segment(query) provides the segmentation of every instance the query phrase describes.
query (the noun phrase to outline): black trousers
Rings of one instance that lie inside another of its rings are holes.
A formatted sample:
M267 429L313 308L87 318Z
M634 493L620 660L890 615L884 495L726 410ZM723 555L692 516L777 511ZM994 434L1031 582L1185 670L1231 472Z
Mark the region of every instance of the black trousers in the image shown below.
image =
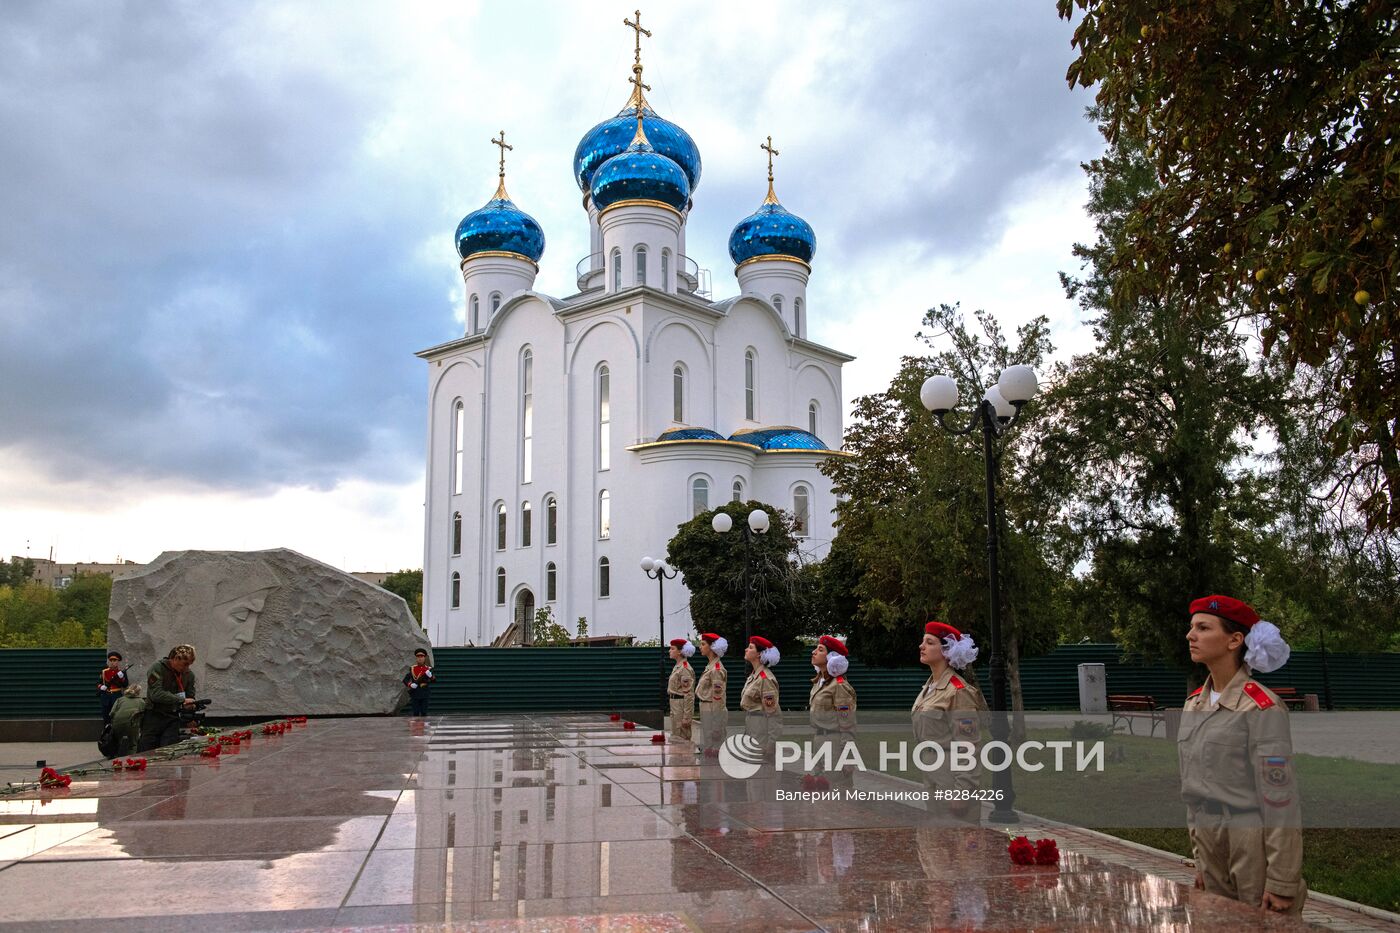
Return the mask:
M156 716L147 713L143 718L140 742L140 751L148 751L180 742L180 721L178 717Z
M425 716L428 714L429 696L428 689L420 687L410 691L410 703L411 715L416 716Z
M104 724L111 721L111 712L117 698L110 692L99 692L102 709L102 716Z

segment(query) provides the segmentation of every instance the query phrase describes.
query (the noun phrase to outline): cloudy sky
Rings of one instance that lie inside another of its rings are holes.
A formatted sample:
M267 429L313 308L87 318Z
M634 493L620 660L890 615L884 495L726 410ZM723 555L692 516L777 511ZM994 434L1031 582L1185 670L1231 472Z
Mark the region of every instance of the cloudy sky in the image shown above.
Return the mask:
M589 240L570 160L580 135L626 103L633 34L621 24L637 3L162 3L8 2L0 41L0 552L75 561L148 560L164 549L291 547L350 570L421 567L426 371L413 352L460 334L463 302L451 235L458 220L494 192L496 130L508 131L510 194L545 227L548 242L536 288L566 296ZM846 400L885 387L927 307L944 302L990 309L1008 328L1039 312L1050 315L1061 355L1085 349L1089 340L1055 275L1073 267L1070 245L1091 235L1081 163L1102 149L1083 113L1090 95L1065 88L1071 26L1055 18L1053 2L728 3L711 0L645 7L644 65L654 107L693 135L705 161L686 240L693 258L712 272L716 299L736 293L726 235L765 193L763 137L775 138L779 197L814 226L819 242L809 294L810 337L859 357L845 368Z

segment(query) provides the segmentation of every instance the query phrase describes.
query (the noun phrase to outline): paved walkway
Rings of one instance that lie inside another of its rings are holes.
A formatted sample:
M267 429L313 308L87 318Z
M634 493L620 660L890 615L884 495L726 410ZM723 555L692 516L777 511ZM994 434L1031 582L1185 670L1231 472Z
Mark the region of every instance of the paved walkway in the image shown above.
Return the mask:
M152 765L147 772L76 781L70 790L0 799L0 929L71 931L126 929L191 931L354 928L536 930L809 930L1012 929L1193 930L1306 927L1191 890L1180 865L1160 864L1097 836L1056 828L1065 857L1059 869L1011 866L1000 831L916 825L908 807L837 802L775 802L773 780L728 780L714 764L698 765L689 745L652 745L649 731L625 731L601 715L318 720L284 736L262 737L234 755ZM1356 929L1396 929L1344 911Z

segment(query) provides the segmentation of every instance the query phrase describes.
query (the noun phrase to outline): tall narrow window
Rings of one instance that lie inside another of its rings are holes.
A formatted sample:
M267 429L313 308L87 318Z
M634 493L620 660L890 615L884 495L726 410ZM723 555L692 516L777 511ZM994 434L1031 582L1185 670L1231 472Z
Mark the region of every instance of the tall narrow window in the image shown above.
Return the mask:
M599 470L606 470L610 468L610 370L605 364L599 367L597 380L598 414Z
M664 290L670 291L670 258L671 254L669 250L663 248L661 252L661 280L660 287Z
M493 316L499 309L502 302L502 295L498 292L496 293L492 293L490 297L490 311Z
M557 571L556 566L552 561L546 564L546 602L554 602L557 598Z
M732 486L732 502L743 502L743 482L736 478Z
M635 285L647 285L647 252L646 248L642 246L638 246L635 251Z
M533 354L527 347L522 354L521 369L522 415L521 477L524 484L532 481L533 398L532 387Z
M775 295L773 298L773 304L780 317L781 317L783 310L783 298L779 295Z
M523 502L521 508L521 547L530 547L532 543L532 508L529 502Z
M505 504L503 503L497 505L496 550L505 550L507 545L507 510Z
M793 533L801 538L809 534L809 493L807 487L799 485L794 491L793 504L794 521L793 526Z
M799 337L805 337L804 304L802 297L798 297L794 299L794 316L795 334Z
M496 574L496 605L505 605L506 599L506 570L502 567L498 567Z
M745 418L750 421L755 420L756 400L756 390L755 386L756 372L756 358L753 350L747 350L745 356L744 376L745 384Z
M451 575L450 596L450 609L456 609L460 608L461 589L461 580L460 573L455 572Z
M599 559L598 570L598 596L601 598L606 598L610 596L610 563L608 557L604 557Z
M809 432L814 435L818 435L819 411L818 403L813 399L809 404L808 410Z
M621 273L622 269L622 262L620 249L615 248L612 252L612 268L613 290L618 291L622 289Z
M465 415L464 403L460 400L456 402L454 413L453 440L454 453L452 490L454 494L462 494L464 482L464 449Z
M557 544L558 516L558 510L557 499L551 495L546 501L546 545L552 545Z
M605 539L610 538L610 493L605 489L600 491L598 499L599 505L599 538Z
M709 482L705 477L698 477L693 480L691 488L692 508L692 517L697 516L708 510Z
M678 363L673 370L673 421L684 423L684 408L685 376L684 368Z
M459 511L454 513L452 522L451 543L451 552L453 556L458 556L461 554L462 534L462 513Z
M479 330L479 316L480 306L478 296L472 295L470 299L470 333L476 334Z

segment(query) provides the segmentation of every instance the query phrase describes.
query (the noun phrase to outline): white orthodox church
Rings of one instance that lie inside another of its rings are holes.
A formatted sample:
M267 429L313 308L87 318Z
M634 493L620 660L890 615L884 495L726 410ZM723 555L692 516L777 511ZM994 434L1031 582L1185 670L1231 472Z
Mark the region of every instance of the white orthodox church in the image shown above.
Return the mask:
M546 606L571 632L578 617L587 617L590 634L658 635L656 582L638 568L643 556L662 558L678 525L729 500L760 501L792 514L806 555L823 557L833 535L834 492L818 466L836 453L843 435L841 366L854 358L808 341L807 287L816 242L811 226L781 205L773 190L771 138L768 193L758 210L735 225L728 243L740 294L712 302L701 291L701 272L686 253L686 225L701 172L700 152L686 131L656 114L643 94L639 23L627 23L638 31L632 97L620 114L588 130L575 151L574 168L591 232L591 254L578 264L578 293L557 299L532 290L546 241L540 224L510 201L505 186L503 134L499 186L485 206L463 218L455 234L467 302L465 335L416 354L428 365L429 438L427 450L423 622L435 645L489 644L511 624ZM666 585L665 640L692 632L683 578Z

